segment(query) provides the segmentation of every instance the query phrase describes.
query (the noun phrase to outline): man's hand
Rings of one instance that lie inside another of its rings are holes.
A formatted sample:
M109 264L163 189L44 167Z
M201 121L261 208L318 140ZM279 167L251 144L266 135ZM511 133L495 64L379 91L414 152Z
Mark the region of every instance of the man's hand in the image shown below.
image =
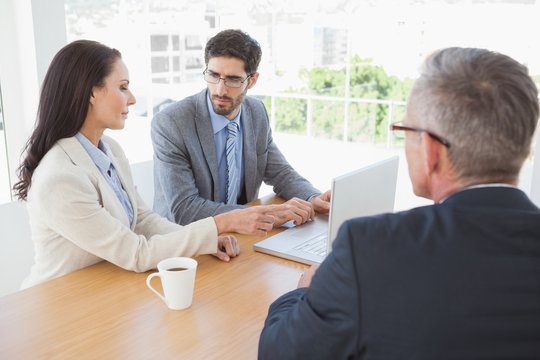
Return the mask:
M313 219L315 215L313 207L311 203L301 199L297 198L292 198L283 204L275 207L272 213L275 217L275 221L274 226L276 227L281 225L291 220L293 221L295 225L300 225L304 223Z
M267 206L255 206L243 209L238 209L234 210L214 216L214 218L219 234L224 233L234 232L242 234L261 236L266 236L268 231L273 230L275 219L272 208L276 205L269 205Z
M264 205L254 206L247 208L234 210L214 216L214 218L219 234L233 232L250 235L262 236L266 236L268 231L285 223L292 220L295 225L301 225L313 219L315 215L315 211L312 203L318 204L319 208L324 208L325 199L329 199L330 191L317 197L318 201L313 199L309 202L298 198L293 198L282 204L276 205Z
M320 195L316 196L313 197L310 201L315 211L322 214L328 214L330 210L331 191L329 190L324 193Z
M319 266L320 265L313 265L305 271L301 276L298 283L298 288L309 287L311 283L313 277L315 273Z
M217 251L214 255L219 259L226 262L230 261L231 258L239 255L240 251L238 240L234 236L230 235L226 236L218 236L218 244Z

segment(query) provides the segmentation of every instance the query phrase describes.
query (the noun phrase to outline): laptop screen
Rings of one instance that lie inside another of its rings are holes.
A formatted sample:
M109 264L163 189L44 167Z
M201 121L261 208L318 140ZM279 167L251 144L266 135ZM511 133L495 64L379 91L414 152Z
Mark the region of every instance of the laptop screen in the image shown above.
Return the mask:
M339 228L345 220L357 217L389 212L393 211L395 194L399 156L395 156L381 161L356 170L335 178L332 181L331 212L330 211L328 253L331 249L331 243L337 235Z
M321 263L331 250L331 245L337 234L339 228L347 219L389 212L393 211L399 159L398 155L364 167L335 178L332 182L331 208L329 216L318 214L314 220L305 224L291 228L253 244L254 250L308 264Z

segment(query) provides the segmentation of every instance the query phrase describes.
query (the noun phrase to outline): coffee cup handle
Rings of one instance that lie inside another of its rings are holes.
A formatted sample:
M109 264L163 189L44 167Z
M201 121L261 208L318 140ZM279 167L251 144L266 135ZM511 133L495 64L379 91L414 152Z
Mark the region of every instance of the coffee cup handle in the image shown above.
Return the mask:
M146 280L146 285L157 295L166 303L166 301L163 295L156 290L151 284L151 280L155 277L160 277L160 276L159 272L156 272L149 275Z

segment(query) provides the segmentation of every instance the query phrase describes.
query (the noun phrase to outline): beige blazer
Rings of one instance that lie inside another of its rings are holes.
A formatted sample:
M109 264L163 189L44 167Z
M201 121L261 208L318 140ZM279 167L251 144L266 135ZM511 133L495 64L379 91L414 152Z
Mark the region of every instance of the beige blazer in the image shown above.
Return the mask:
M155 268L159 261L168 257L215 253L217 249L217 229L213 218L209 217L185 226L174 224L154 213L143 202L134 186L128 161L119 145L109 137L103 136L102 140L109 145L113 156L112 160L134 209L134 220L130 225L125 211L113 190L103 177L88 154L75 137L61 139L48 151L33 174L27 205L35 251L35 262L28 277L22 283L23 288L57 277L104 260L108 261L128 270L142 272Z

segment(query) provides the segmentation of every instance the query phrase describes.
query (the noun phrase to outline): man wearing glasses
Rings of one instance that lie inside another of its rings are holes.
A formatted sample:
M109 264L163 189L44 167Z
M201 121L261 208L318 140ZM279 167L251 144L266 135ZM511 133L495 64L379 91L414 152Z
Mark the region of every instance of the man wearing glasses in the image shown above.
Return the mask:
M415 194L434 200L434 204L397 213L353 219L343 224L333 244L333 250L318 269L310 268L301 276L297 289L282 296L271 305L259 343L259 359L540 359L540 210L517 186L521 166L529 153L539 114L538 90L525 67L507 56L481 49L469 48L448 48L434 53L427 59L410 95L403 124L394 124L390 129L403 135L409 173Z
M203 74L207 89L171 105L156 115L153 120L151 135L154 148L155 210L170 220L183 225L216 214L225 213L222 226L232 232L260 235L290 220L300 225L313 218L315 212L328 213L330 192L322 194L291 167L273 141L267 112L261 101L245 95L256 84L259 74L257 70L261 57L261 49L258 43L247 34L238 30L226 30L217 34L207 42L205 50L206 69ZM256 200L262 181L272 186L277 195L287 200L286 204L248 207L242 204Z

